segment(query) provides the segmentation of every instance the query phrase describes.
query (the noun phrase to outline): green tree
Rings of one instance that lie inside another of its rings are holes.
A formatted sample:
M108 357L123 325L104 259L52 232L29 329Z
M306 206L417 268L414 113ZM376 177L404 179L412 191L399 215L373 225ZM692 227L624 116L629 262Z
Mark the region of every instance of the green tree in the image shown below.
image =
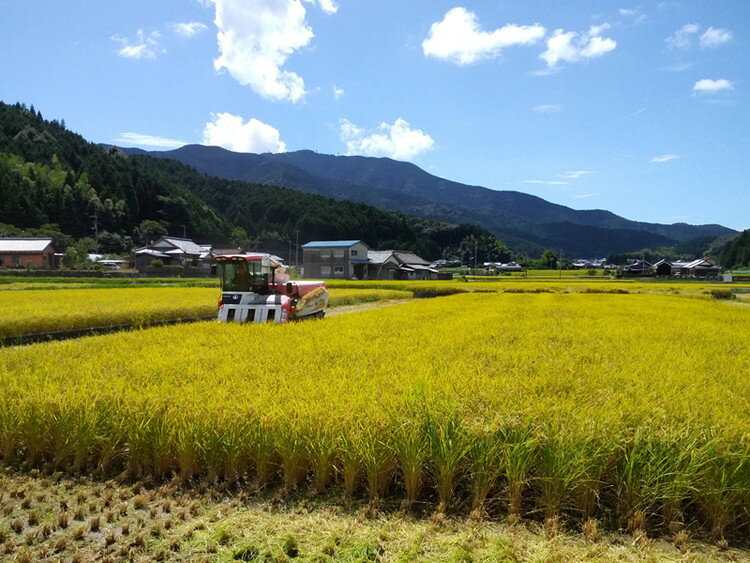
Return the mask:
M102 231L99 236L98 242L100 251L104 253L121 254L126 250L123 238L117 233L111 233L107 231Z
M462 263L475 267L478 259L478 252L479 240L472 233L462 240L459 246L459 252Z
M165 226L160 222L152 220L145 220L140 223L139 230L142 243L147 244L151 241L157 239L162 236L167 235L168 232Z
M543 268L548 269L555 269L557 266L557 262L559 258L559 254L555 251L550 249L547 249L542 252L540 259L540 263Z
M84 267L88 261L88 253L97 250L97 244L92 238L83 238L69 246L63 255L62 260L63 266L69 269L75 269Z
M247 249L250 245L251 241L245 229L241 227L236 227L231 230L230 240L232 244L242 249Z

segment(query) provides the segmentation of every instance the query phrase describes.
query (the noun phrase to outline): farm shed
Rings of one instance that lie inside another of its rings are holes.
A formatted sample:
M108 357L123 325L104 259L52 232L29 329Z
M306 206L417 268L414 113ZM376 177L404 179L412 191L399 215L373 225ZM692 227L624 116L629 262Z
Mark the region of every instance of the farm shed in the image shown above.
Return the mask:
M10 237L6 238L0 238L0 267L13 268L25 268L52 269L56 268L55 253L51 238L23 237Z

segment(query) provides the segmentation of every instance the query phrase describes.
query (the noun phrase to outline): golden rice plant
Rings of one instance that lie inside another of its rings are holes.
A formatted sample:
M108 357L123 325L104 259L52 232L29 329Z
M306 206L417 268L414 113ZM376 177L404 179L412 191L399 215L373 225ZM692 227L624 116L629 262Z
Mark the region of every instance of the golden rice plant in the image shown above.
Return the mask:
M115 474L127 469L133 476L218 481L253 479L258 486L282 481L288 488L304 486L308 479L316 492L337 483L347 494L402 498L407 508L420 500L441 509L503 512L513 519L534 518L576 522L596 536L594 521L609 528L630 528L635 533L703 527L721 543L749 525L750 454L745 437L750 434L750 324L748 307L682 295L562 292L463 294L308 323L261 325L198 323L0 350L0 454L4 464Z

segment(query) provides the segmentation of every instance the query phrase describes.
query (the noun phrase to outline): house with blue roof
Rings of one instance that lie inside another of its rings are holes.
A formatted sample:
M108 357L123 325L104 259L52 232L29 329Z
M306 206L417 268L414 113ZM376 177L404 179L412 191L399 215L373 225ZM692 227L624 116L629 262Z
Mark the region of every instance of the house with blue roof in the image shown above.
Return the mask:
M316 278L333 279L367 279L368 265L371 261L368 257L368 246L360 240L341 240L337 241L312 241L302 245L303 255L303 277L312 279Z

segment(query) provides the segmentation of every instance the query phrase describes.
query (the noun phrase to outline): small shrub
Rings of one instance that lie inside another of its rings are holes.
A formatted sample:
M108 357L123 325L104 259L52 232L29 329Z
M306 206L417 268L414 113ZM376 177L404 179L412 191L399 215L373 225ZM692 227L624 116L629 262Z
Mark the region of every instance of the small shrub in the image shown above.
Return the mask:
M718 299L723 300L736 298L734 294L730 289L724 288L711 289L710 293L713 299Z

